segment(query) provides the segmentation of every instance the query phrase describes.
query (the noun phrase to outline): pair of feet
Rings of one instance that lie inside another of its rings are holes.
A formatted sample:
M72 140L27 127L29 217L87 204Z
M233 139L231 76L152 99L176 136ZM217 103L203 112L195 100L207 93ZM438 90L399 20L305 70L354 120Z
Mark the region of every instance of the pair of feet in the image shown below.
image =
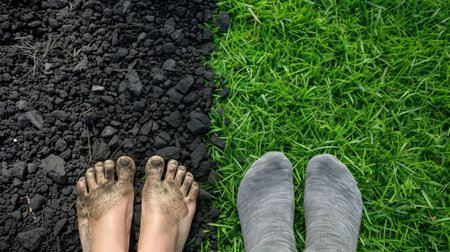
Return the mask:
M115 164L112 160L96 163L94 168L88 168L85 177L80 178L77 183L77 207L79 232L83 250L92 252L103 251L128 251L134 200L134 179L136 168L134 161L129 157L124 156L119 158ZM196 208L196 202L199 189L192 174L186 171L185 167L180 165L174 160L170 160L166 166L163 158L159 156L153 156L147 162L145 167L146 179L142 194L141 228L138 249L142 251L182 251L185 244ZM166 172L163 179L164 170Z
M272 152L265 155L254 163L247 171L240 185L237 200L237 207L243 234L246 251L296 251L294 225L296 200L294 195L293 172L291 163L282 153ZM334 156L325 154L317 156L310 160L306 169L303 210L304 210L306 233L305 252L331 251L347 252L357 250L358 236L362 213L362 201L361 194L353 177L347 167Z

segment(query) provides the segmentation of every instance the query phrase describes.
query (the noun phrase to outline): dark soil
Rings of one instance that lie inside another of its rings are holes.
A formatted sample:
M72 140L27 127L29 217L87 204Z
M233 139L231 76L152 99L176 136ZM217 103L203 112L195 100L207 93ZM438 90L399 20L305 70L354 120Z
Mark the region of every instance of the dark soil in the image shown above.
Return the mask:
M211 129L208 114L211 107L211 97L215 90L214 73L202 64L203 60L213 49L213 33L202 26L214 17L216 7L213 0L167 1L125 1L3 0L0 4L0 168L0 251L81 251L78 233L75 203L76 197L75 183L94 162L126 155L133 157L137 163L135 212L131 241L134 251L139 233L141 179L144 175L143 168L146 159L155 154L180 160L194 175L201 185L214 184L215 165L208 160L207 147L202 136ZM211 248L215 250L215 229L209 225L219 213L217 209L210 209L210 194L202 189L189 240L195 240L188 246L187 251L197 251L203 239L211 239ZM224 31L228 28L229 16L221 14L219 30ZM215 137L209 142L224 147L220 139ZM206 233L202 230L213 230Z

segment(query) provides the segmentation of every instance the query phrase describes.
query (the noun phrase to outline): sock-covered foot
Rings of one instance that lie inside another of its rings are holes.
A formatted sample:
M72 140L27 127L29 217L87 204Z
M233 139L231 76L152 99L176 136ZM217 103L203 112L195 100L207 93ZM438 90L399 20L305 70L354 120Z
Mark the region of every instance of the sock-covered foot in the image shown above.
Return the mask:
M186 171L185 167L180 165L174 160L168 161L165 177L162 176L165 169L164 159L159 156L153 156L148 161L146 165L146 179L142 194L141 228L138 249L140 251L172 251L181 252L186 242L196 208L196 204L199 188L192 174Z
M135 170L135 165L133 160L129 157L120 157L116 164L111 160L96 163L94 168L89 168L86 173L86 176L79 179L77 183L77 208L79 232L83 251L87 252L106 251L128 251L131 225L133 210L134 194L133 185ZM114 174L116 171L118 180L116 180Z
M356 251L357 247L359 230L362 212L362 205L361 194L356 184L355 180L346 166L339 161L334 156L325 154L314 157L308 164L306 174L304 200L304 210L306 230L306 238L305 251L340 251L345 252L352 251Z
M244 177L240 185L237 198L237 207L244 239L245 248L247 252L258 251L296 251L294 234L293 229L295 202L293 188L293 183L292 166L288 159L281 153L275 152L271 152L266 154L251 165Z

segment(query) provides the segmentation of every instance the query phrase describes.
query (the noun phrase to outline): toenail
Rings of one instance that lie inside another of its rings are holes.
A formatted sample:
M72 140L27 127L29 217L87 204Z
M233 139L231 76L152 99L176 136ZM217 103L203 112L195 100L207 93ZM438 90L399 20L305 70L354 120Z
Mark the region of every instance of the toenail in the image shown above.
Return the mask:
M130 162L128 158L121 158L119 161L119 163L121 166L126 167L130 165Z
M185 167L181 166L178 168L181 170L185 170Z
M151 163L152 166L157 166L161 165L161 161L159 160L152 160Z
M172 160L171 163L172 165L176 165L178 163L174 160Z

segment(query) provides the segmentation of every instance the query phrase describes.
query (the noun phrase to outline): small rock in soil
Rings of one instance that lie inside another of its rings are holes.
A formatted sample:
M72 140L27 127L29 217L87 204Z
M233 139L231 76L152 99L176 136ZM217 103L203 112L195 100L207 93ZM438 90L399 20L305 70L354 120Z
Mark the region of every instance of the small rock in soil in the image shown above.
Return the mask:
M187 76L178 82L178 83L175 87L180 93L185 94L187 93L194 83L194 78L191 76Z
M200 164L200 163L205 157L207 153L207 148L206 144L202 143L200 143L191 154L191 158L192 166L193 168L197 168Z
M88 59L86 55L83 55L83 59L75 66L73 70L74 72L78 72L86 70L88 67Z
M65 122L66 120L69 116L69 114L64 111L60 110L56 110L52 112L52 114L54 117L62 122Z
M115 4L113 9L116 14L122 15L126 15L131 9L132 5L131 1L127 1L121 0L116 4Z
M54 181L58 183L62 184L66 182L66 173L64 167L65 167L65 163L64 159L60 157L53 154L50 154L50 155L41 161L41 167L46 173L46 175Z
M65 151L67 148L67 143L66 141L62 139L58 139L55 145L55 150L59 151L60 153Z
M160 132L155 139L155 144L154 142L155 148L161 148L165 146L169 143L170 139L170 135L166 132Z
M170 18L167 20L166 21L164 25L165 32L170 35L171 34L175 31L175 24L176 26L174 18Z
M37 165L33 163L29 163L27 166L27 171L30 175L31 174L35 173L37 169Z
M26 175L27 170L27 166L25 162L16 162L13 166L11 170L11 175L20 179L24 179Z
M158 83L162 82L166 79L165 72L160 69L156 67L153 67L151 71L151 75L153 80L158 82Z
M25 115L25 118L35 126L36 128L41 129L43 128L43 125L44 121L41 115L35 110L24 113L26 114Z
M18 194L14 194L11 198L11 206L14 210L16 208L19 200L19 196Z
M166 54L171 54L176 51L174 50L176 49L174 44L169 42L170 43L166 43L163 45L163 49L165 53Z
M207 133L210 129L210 120L208 116L202 113L196 111L192 111L189 116L189 120L187 124L187 126L191 133L195 135L201 135Z
M39 211L43 208L42 207L45 203L45 198L41 195L37 194L35 195L34 195L30 201L30 206L34 212Z
M20 221L22 218L22 214L20 209L17 209L17 210L10 213L10 216L17 221Z
M24 100L18 100L20 101L16 102L16 105L17 109L22 111L27 109L28 107L28 103Z
M165 159L179 159L180 157L181 152L180 148L173 146L169 146L171 147L166 147L157 151L156 154L164 158Z
M221 139L216 135L212 135L210 139L212 143L220 149L223 150L225 149L225 144L223 140Z
M167 93L167 96L168 94L170 100L175 103L178 104L183 100L183 95L178 92L175 88L171 88Z
M90 127L96 122L97 118L97 114L94 112L87 112L82 115L82 119L83 123L89 127Z
M93 160L98 161L103 161L109 159L109 155L111 154L108 144L104 143L101 139L94 144L92 152L93 152L92 155Z
M49 74L52 73L51 69L53 65L54 64L49 63L45 63L44 66L44 72L45 74Z
M114 135L109 142L108 145L111 150L115 150L120 147L120 146L123 142L118 135Z
M110 137L116 134L117 132L117 130L111 126L106 126L103 130L101 134L101 137L106 138Z
M63 218L59 220L58 220L55 225L54 228L53 232L54 236L60 235L59 234L62 230L66 224L67 222L67 218Z
M92 91L95 92L101 92L105 91L105 87L97 85L93 85L92 87Z
M186 95L183 99L183 103L187 104L191 104L195 102L198 98L198 96L197 92L193 91L190 92L190 93Z
M119 92L122 92L126 90L130 91L130 92L136 96L140 96L143 87L137 72L135 70L131 70L126 76L126 79L121 83L119 88Z
M204 176L208 175L211 168L211 164L210 161L206 160L204 161L202 161L199 166L197 170L196 168L194 171L195 172L197 176Z
M176 62L175 60L170 58L171 59L168 59L163 63L162 70L167 71L175 71L176 69Z
M135 136L138 135L140 128L139 129L139 125L137 122L129 132L131 134ZM149 131L150 132L151 130L151 126Z
M40 227L31 230L19 233L18 232L17 238L24 248L33 251L37 249L41 244L45 234L44 232L44 228Z
M67 186L65 187L61 190L62 194L66 196L70 195L71 191L72 193L72 188L71 186Z
M151 120L147 122L142 126L142 127L139 132L142 135L148 135L150 133L159 129L159 126L155 121Z
M199 200L203 201L207 201L211 200L211 196L209 192L208 192L202 188L200 188L199 193Z
M178 128L181 125L182 121L182 117L179 111L174 111L176 112L172 112L169 116L164 118L164 119L168 124L174 128Z

